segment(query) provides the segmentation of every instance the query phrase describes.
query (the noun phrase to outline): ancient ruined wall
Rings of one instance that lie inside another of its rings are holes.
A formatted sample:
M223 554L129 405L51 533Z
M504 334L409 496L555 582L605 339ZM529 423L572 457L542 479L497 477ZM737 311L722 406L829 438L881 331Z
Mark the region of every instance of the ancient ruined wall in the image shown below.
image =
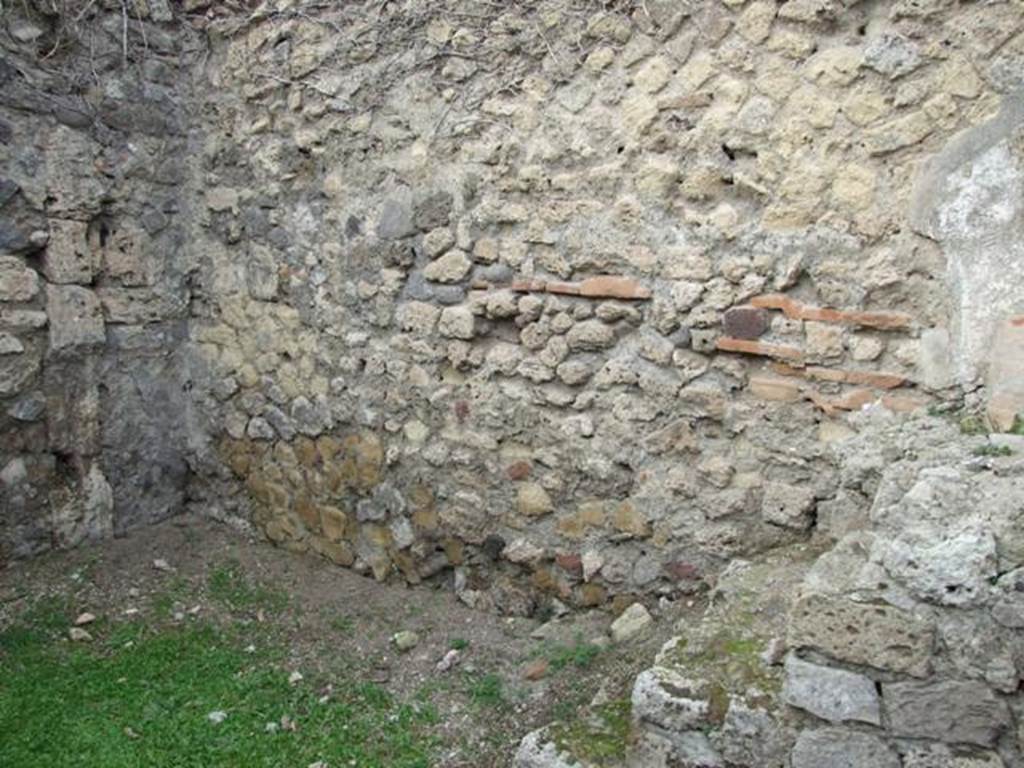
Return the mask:
M975 385L977 338L990 338L992 323L965 340L962 275L966 251L927 223L948 197L911 203L915 182L954 136L998 120L1019 84L1024 14L1020 3L765 1L601 3L559 0L503 4L453 1L332 5L270 4L249 15L208 13L209 57L202 63L202 209L192 236L201 267L192 333L199 369L196 402L214 426L198 452L194 495L203 508L252 521L277 542L374 573L417 581L452 566L461 597L472 604L523 613L552 596L576 604L600 604L618 595L683 589L726 560L798 539L815 527L837 537L863 518L871 500L839 483L828 446L848 431L830 416L877 400L897 411L917 408ZM1019 144L1009 143L1001 166L1020 163Z
M131 526L161 519L182 509L188 474L184 440L189 373L183 357L188 304L184 180L188 147L182 55L196 40L174 23L167 4L132 5L127 17L120 2L78 3L4 3L0 15L0 561L119 532Z
M988 340L1016 338L1002 319L1022 307L1014 281L997 279L1018 262L1020 218L1017 196L1023 167L1018 129L1022 8L1019 2L570 2L273 3L257 7L152 2L4 6L0 150L3 154L2 329L4 552L26 554L170 515L184 505L255 525L276 541L373 574L416 581L453 569L459 594L479 607L526 613L552 598L580 605L689 588L730 559L802 539L816 529L836 538L863 519L871 500L839 482L831 445L849 432L834 416L874 401L901 412L973 391L985 374ZM1010 391L1000 417L1012 421L1019 393Z

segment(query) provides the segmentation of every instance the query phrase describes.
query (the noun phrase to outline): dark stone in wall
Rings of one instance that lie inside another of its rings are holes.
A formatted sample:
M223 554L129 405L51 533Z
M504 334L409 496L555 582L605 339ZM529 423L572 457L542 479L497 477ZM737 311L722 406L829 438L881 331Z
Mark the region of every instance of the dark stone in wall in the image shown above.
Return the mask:
M726 335L736 338L745 339L756 339L766 332L769 326L769 315L765 310L754 307L734 307L725 312L723 318L723 328Z

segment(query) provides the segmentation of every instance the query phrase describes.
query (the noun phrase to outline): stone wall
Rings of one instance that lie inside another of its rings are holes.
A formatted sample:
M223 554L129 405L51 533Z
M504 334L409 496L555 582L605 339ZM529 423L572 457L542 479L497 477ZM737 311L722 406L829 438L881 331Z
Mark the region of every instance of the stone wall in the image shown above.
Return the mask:
M615 743L621 760L601 761L587 747L608 735L600 704L526 736L517 752L515 768L595 768L609 765L652 768L1013 768L1024 765L1021 682L1024 672L1024 609L1022 582L1024 494L1022 436L963 434L954 420L924 416L908 418L874 407L846 418L851 434L834 445L841 491L873 499L870 509L832 547L823 540L781 548L752 560L734 559L719 575L702 618L682 620L651 666L636 678L629 701L615 702L630 724Z
M604 4L554 1L510 4L418 2L324 9L293 4L267 5L248 18L210 14L203 108L205 208L197 232L202 300L191 330L206 378L196 393L212 428L193 488L200 504L253 522L274 540L374 574L417 581L454 567L457 591L471 604L522 613L555 599L582 606L690 589L729 560L805 538L814 528L839 537L870 500L841 486L828 446L849 431L835 416L877 400L901 412L975 388L978 343L992 334L966 306L959 270L969 253L926 223L954 192L911 204L916 180L928 173L963 174L963 163L925 166L961 133L1017 124L1009 113L1022 48L1020 3L658 2ZM1010 177L1021 161L1011 141L997 163ZM985 305L989 320L1016 300L1005 297Z
M1016 264L1020 207L1012 200L1021 178L1019 98L1023 16L1020 2L660 1L599 3L586 0L236 5L142 1L64 7L38 3L4 11L3 126L3 344L5 552L25 554L169 515L184 505L259 529L276 542L384 578L448 577L469 604L520 614L563 603L591 606L695 589L730 560L805 540L816 531L838 538L865 515L871 499L843 485L831 446L850 434L840 415L875 402L899 413L973 397L985 372L983 349L1006 314L1022 311L1014 282L997 278ZM1003 408L1013 422L1017 394Z
M0 526L0 561L116 534L132 526L162 519L183 509L188 478L185 427L188 420L190 375L185 350L189 301L185 179L189 144L184 52L197 41L172 22L171 11L157 2L123 16L121 3L38 3L5 3L0 13Z

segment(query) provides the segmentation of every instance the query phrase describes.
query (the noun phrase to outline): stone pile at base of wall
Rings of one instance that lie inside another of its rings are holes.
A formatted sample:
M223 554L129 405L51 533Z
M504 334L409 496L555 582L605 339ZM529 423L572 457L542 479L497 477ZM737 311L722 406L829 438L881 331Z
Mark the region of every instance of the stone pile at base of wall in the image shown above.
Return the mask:
M602 706L576 723L552 725L524 740L516 759L517 768L620 766L652 768L995 768L1024 766L1024 700L1019 691L1024 672L1024 454L996 450L986 437L964 437L957 426L939 419L898 420L876 413L857 416L858 435L837 445L844 488L874 491L871 512L835 543L780 550L751 562L734 561L721 575L701 624L687 627L659 653L654 666L637 677L630 702L623 702L615 730Z

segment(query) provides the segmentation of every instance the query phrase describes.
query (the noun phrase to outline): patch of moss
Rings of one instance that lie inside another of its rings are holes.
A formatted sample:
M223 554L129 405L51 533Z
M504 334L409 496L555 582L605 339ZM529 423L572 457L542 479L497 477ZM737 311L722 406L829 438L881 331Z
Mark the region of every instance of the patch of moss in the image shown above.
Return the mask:
M557 748L572 755L575 759L597 766L614 766L624 758L632 736L631 701L623 699L610 702L596 707L571 722L553 724L551 731L552 738Z
M781 690L781 677L765 664L760 655L764 645L763 639L745 633L746 623L741 615L732 617L739 626L733 625L719 629L696 648L683 639L678 643L668 661L680 671L694 678L707 681L710 707L709 718L716 723L723 722L732 696L741 696L749 703L770 709L774 698Z
M992 457L1004 457L1013 455L1013 451L1009 446L1001 445L986 444L974 448L972 452L975 456Z
M990 430L981 416L974 414L968 414L962 416L959 420L959 427L962 434L969 435L988 435Z

